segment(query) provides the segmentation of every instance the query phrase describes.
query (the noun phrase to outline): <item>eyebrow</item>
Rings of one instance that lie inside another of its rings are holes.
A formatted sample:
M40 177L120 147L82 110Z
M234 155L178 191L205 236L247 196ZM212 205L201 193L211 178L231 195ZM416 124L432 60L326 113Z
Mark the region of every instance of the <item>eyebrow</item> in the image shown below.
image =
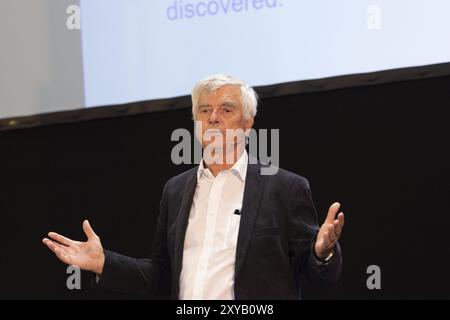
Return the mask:
M233 107L233 108L237 106L232 102L230 101L226 101L222 103L221 106Z
M235 108L236 106L233 102L229 101L226 101L222 103L221 106L225 106ZM203 108L212 107L210 104L203 104L198 106L199 109Z

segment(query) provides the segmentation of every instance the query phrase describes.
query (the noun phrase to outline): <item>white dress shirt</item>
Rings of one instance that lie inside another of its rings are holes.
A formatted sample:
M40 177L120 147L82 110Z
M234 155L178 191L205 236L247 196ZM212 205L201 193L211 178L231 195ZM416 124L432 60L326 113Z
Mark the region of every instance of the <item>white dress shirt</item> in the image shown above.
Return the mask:
M190 212L184 245L182 268L180 278L180 299L234 299L234 282L236 247L240 221L240 214L235 214L235 210L241 211L247 170L248 156L246 150L229 170L221 171L215 178L209 169L205 168L202 160L197 172L197 184Z

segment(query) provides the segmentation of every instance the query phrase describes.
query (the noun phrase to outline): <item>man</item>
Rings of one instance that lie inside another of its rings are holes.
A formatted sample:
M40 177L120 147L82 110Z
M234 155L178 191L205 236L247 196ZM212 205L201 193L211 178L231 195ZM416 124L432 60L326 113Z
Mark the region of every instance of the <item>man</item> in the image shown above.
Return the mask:
M158 292L177 299L300 299L300 277L306 276L319 285L337 282L343 266L338 242L344 223L344 216L342 212L338 214L339 203L331 204L325 223L318 229L317 218L307 179L281 169L275 175L262 175L262 164L250 161L245 146L245 136L252 127L256 113L257 97L253 89L238 79L221 75L213 75L197 83L192 93L193 116L197 123L196 132L203 146L203 160L200 165L169 180L165 185L160 204L160 213L151 255L148 259L134 259L103 249L100 239L91 228L88 221L84 221L83 228L88 238L87 242L77 242L52 232L42 241L64 262L94 272L99 276L99 287L132 293ZM237 134L229 135L229 130Z

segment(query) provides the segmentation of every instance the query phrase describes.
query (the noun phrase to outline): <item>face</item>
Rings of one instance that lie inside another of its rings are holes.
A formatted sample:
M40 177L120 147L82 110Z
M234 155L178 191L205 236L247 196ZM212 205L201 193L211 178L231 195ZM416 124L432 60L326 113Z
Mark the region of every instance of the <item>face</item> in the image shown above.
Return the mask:
M219 131L222 135L224 144L231 141L226 141L227 133L227 129L231 129L233 130L240 129L246 132L246 130L251 128L253 124L253 116L245 120L241 98L241 91L239 86L226 85L213 92L203 92L199 98L199 106L196 117L198 122L200 120L202 127L202 136L205 137L205 131L215 132ZM202 139L202 145L204 147L214 141L214 138L209 141Z

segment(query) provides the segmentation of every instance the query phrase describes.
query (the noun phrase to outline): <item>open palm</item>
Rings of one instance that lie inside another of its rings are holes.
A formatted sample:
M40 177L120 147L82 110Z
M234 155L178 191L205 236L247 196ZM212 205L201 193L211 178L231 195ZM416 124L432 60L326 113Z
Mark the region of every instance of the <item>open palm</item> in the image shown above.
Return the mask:
M344 216L343 212L338 213L340 206L339 202L334 202L330 207L325 221L321 227L316 238L315 249L316 256L320 258L324 258L333 252L335 246L341 235L344 224Z
M79 267L84 270L91 271L101 275L105 259L102 245L99 237L95 233L86 219L83 223L83 229L88 239L86 242L75 241L54 232L49 232L48 235L51 240L47 238L43 238L43 243L63 262L69 265L74 265Z

